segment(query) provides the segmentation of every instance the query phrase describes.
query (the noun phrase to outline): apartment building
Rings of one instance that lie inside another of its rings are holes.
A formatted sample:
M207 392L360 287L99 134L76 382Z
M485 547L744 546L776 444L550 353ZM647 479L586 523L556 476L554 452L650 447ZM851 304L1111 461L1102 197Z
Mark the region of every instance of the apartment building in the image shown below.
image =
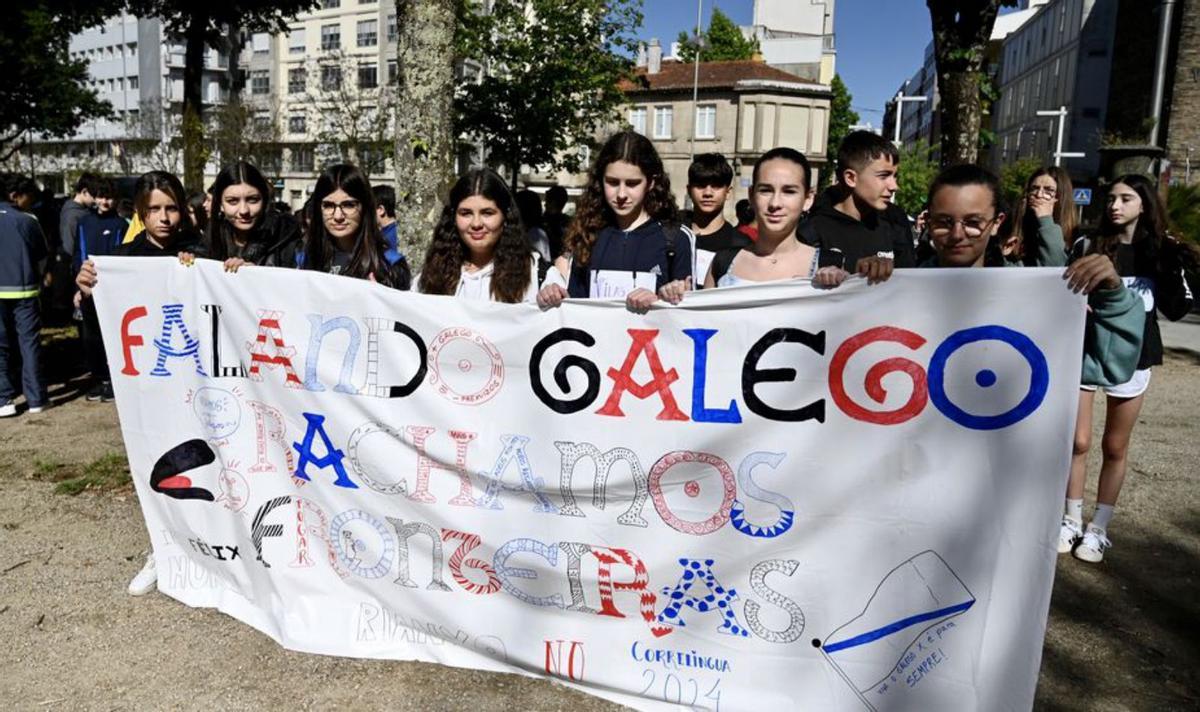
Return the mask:
M745 33L758 39L760 51L765 62L769 65L811 82L829 85L836 71L836 53L834 29L835 0L754 0L752 25L742 29Z

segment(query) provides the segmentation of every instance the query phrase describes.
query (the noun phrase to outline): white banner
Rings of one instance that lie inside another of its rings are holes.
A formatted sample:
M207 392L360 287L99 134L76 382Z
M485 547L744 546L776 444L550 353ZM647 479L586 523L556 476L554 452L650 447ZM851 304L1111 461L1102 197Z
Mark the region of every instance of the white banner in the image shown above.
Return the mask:
M187 269L166 258L99 258L97 299L130 465L157 559L160 590L189 605L219 608L294 650L345 656L403 659L543 676L640 709L776 710L1029 709L1037 680L1080 377L1084 303L1064 287L1059 270L904 270L877 287L855 280L829 292L796 282L688 294L682 306L634 316L618 301L574 301L549 312L391 291L362 281L306 272L250 267L231 275L207 260Z

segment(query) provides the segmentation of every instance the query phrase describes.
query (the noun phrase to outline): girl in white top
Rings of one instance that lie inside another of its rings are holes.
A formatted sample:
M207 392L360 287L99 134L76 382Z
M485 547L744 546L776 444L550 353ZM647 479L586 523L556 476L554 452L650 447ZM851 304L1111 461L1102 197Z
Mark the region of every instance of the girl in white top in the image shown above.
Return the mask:
M717 254L705 279L705 288L737 286L743 284L800 278L811 279L815 285L828 288L839 286L849 275L844 269L832 266L818 268L819 250L797 240L797 228L804 213L811 205L815 192L810 189L811 171L807 157L793 149L782 147L764 153L754 165L751 198L754 204L759 237L752 245L724 250ZM891 261L879 258L864 259L859 271L873 283L886 280L891 275Z
M537 293L537 258L533 256L512 195L503 179L490 169L474 169L462 176L451 189L448 203L436 228L423 270L418 278L417 288L421 293L446 295L470 299L508 303L535 302Z

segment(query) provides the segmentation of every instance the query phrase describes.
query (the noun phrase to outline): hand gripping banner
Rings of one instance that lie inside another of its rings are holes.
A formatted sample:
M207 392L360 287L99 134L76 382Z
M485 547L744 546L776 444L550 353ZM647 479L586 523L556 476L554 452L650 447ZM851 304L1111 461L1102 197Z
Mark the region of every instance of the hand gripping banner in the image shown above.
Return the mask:
M1085 312L1082 298L1066 291L1057 269L902 271L882 286L853 281L827 292L800 281L688 294L682 305L636 315L612 301L569 302L550 311L396 292L365 282L307 272L250 267L229 275L214 261L184 267L169 258L98 258L97 303L133 477L157 560L160 590L190 606L215 607L295 650L332 655L422 661L544 677L640 709L770 710L1027 710L1033 701L1055 560L1054 548L1076 407Z

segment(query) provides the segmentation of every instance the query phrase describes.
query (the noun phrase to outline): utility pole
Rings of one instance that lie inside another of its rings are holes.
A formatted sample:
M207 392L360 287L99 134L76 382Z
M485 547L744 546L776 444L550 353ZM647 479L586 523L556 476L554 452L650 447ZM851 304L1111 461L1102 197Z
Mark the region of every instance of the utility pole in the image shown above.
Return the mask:
M1085 157L1087 154L1080 152L1063 152L1063 145L1065 124L1065 120L1068 115L1067 107L1062 106L1057 110L1040 110L1035 113L1039 116L1057 117L1057 137L1056 150L1054 153L1054 162L1055 166L1061 166L1063 158L1078 158Z
M903 107L905 102L925 102L928 98L925 96L906 96L901 88L893 100L896 105L896 120L893 143L899 148L901 145L901 129L903 114Z
M1153 125L1151 129L1148 143L1157 147L1161 133L1160 127L1164 105L1166 76L1168 72L1167 66L1170 44L1170 36L1174 10L1175 0L1161 0L1159 8L1160 18L1160 25L1157 45L1154 78L1153 95L1151 106Z
M700 56L704 41L701 34L703 0L697 0L697 17L695 35L694 75L693 90L692 113L693 118L690 145L690 159L694 162L695 154L695 144L698 125L698 86L700 67Z

